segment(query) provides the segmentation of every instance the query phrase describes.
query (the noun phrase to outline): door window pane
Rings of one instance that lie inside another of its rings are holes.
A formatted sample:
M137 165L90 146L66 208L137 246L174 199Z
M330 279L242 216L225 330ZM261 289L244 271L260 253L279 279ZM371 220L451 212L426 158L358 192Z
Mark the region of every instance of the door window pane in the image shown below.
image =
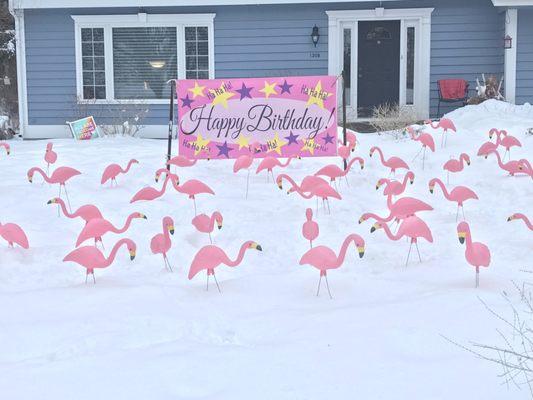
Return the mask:
M82 71L83 99L106 99L105 78L104 36L104 28L81 28Z
M343 59L343 70L345 71L344 78L345 76L346 97L346 101L347 105L351 105L351 60L352 46L351 42L352 30L348 28L343 30L343 40L344 44Z
M166 99L168 95L168 88L167 81L177 77L177 35L175 27L132 27L128 28L113 28L113 54L115 99Z
M208 27L185 27L185 39L186 61L186 79L207 79L209 76L209 63L208 50L209 46L208 39Z
M415 27L407 27L407 40L406 71L406 104L410 105L414 104L414 80L415 58Z

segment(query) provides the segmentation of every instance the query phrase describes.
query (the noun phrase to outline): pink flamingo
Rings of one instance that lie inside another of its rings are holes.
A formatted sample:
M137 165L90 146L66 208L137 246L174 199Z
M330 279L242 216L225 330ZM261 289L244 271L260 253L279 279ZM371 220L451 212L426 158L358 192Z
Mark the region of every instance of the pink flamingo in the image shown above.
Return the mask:
M523 220L526 225L528 228L528 229L533 231L533 224L529 219L528 217L521 213L516 213L508 217L507 221L517 220L519 219Z
M385 160L382 150L379 147L375 146L370 149L370 158L376 150L380 157L381 162L383 165L391 170L390 174L395 174L396 169L409 169L407 163L400 158L395 156L389 158Z
M313 241L318 237L319 233L319 227L317 222L313 220L313 212L311 208L306 208L306 221L302 227L302 234L305 239L309 240L311 249L313 247L312 245Z
M413 141L417 141L421 143L422 147L412 160L413 161L419 156L421 152L423 152L422 163L422 168L423 170L425 165L426 149L429 148L433 152L435 152L435 145L433 137L430 134L423 132L416 135L414 130L411 127L411 130L410 131L408 127L408 130L410 134Z
M14 243L25 249L29 249L29 243L26 235L22 228L18 225L13 223L8 223L4 224L0 223L0 236L8 242L8 247L14 247Z
M383 194L386 196L397 196L402 194L405 190L408 182L412 185L414 182L415 176L412 171L408 171L404 177L403 182L395 181L397 180L392 180L385 178L379 180L376 185L376 190L379 190L380 187L385 184L386 186Z
M188 279L190 280L199 272L203 270L207 270L207 282L206 291L209 287L209 276L212 275L217 286L219 292L221 292L220 287L216 278L214 270L217 267L222 264L232 267L238 266L242 261L247 250L254 249L262 252L262 247L254 241L246 241L241 247L237 257L235 260L231 260L221 248L213 245L208 245L203 247L197 252L191 264L188 275Z
M443 165L443 169L448 172L447 173L447 184L449 184L449 174L450 172L455 173L462 171L464 168L465 161L467 165L470 165L470 160L469 156L465 153L461 153L459 159L459 160L453 158L449 160Z
M510 151L512 147L522 147L521 142L515 137L507 134L507 130L500 130L494 129L489 132L489 138L492 138L492 135L495 134L497 135L497 145L500 145L506 149L504 156L504 160L507 154L511 157ZM503 138L500 137L503 135Z
M479 287L479 266L488 267L490 263L491 257L489 248L485 244L478 242L472 242L470 228L467 222L463 221L458 224L457 230L459 241L462 245L466 242L465 257L468 263L476 268L476 288Z
M463 186L456 186L449 193L443 182L439 178L435 178L429 181L429 190L433 195L435 185L440 186L445 198L450 201L457 202L456 222L458 217L459 207L461 208L464 220L466 219L464 213L464 208L463 206L464 202L470 199L479 199L475 192L467 187Z
M105 219L101 218L93 219L88 222L82 230L77 238L76 247L80 246L84 241L94 237L95 243L99 241L103 244L102 240L102 236L109 232L117 233L118 234L123 233L128 230L130 226L133 219L148 219L144 214L138 212L134 212L128 216L122 228L115 227L112 223Z
M167 258L167 254L171 247L172 243L169 234L174 234L174 222L172 218L167 216L162 219L163 233L159 233L152 237L150 244L150 247L153 254L162 254L164 259L165 267L172 272L172 268Z
M63 186L69 207L70 212L71 211L71 207L69 198L65 183L73 177L82 174L77 170L70 167L59 167L54 171L50 177L40 168L34 167L27 172L27 176L30 183L32 182L35 171L41 174L44 180L45 181L50 184L59 184L59 193L58 197L61 198L61 191ZM58 208L58 216L59 214L59 206Z
M350 156L351 150L350 146L348 145L340 145L337 150L338 155L345 161L347 161Z
M488 141L482 144L478 150L477 156L486 156L492 150L497 150L497 149L500 144L501 136L500 137L500 132L497 128L492 128L489 132L489 138L490 140L495 133L496 135L496 143L494 143L490 141Z
M76 263L86 268L86 277L85 282L86 284L89 273L93 276L93 281L95 284L94 268L106 268L112 264L120 247L124 245L128 248L131 260L134 260L136 253L136 245L131 239L121 239L113 247L108 258L105 257L101 251L94 246L84 246L76 249L69 253L63 260L64 262L71 261Z
M211 232L213 233L215 221L219 230L222 228L223 218L220 212L216 211L212 213L211 217L205 214L201 214L193 218L191 222L194 227L200 232L204 233L208 233L210 242L212 244Z
M8 143L4 142L0 142L0 147L3 147L5 150L7 155L10 155L10 145Z
M49 172L49 168L50 164L54 164L56 162L57 158L57 154L53 149L53 144L54 143L51 142L47 143L44 159L47 164L47 168L46 173L48 176Z
M278 159L274 157L268 156L263 159L258 166L256 170L256 174L266 169L267 171L267 183L269 179L269 172L274 180L273 169L277 167L284 168L288 166L292 160L296 158L300 159L300 156L296 157L294 156L288 157L285 163L281 163Z
M166 169L159 169L156 173L156 182L157 182L161 174L173 175L171 182L175 190L181 193L188 195L189 199L193 200L194 207L194 211L195 217L197 214L197 210L196 203L195 199L197 195L202 194L210 194L215 195L214 191L206 184L198 180L194 179L189 180L180 185L177 175L172 174Z
M172 165L176 167L189 167L193 166L197 163L198 159L192 160L191 160L181 154L170 159L167 163L167 165Z
M508 161L507 163L503 163L500 154L495 150L491 150L485 156L486 159L491 154L495 154L500 168L508 172L512 176L520 173L529 174L526 165L524 165L523 160L516 160Z
M370 218L374 219L379 222L385 223L389 222L395 218L398 220L407 218L407 217L415 215L415 213L423 211L430 211L434 209L428 204L415 198L409 197L400 198L396 202L392 203L389 194L387 203L389 210L389 215L386 217L381 217L372 213L364 213L359 220L359 224L360 224Z
M62 211L65 216L69 218L80 218L84 220L86 224L92 219L103 218L103 217L99 209L95 206L90 204L84 205L80 207L73 213L69 213L67 209L63 200L56 197L48 201L47 204L58 204Z
M322 178L312 175L304 177L304 178L299 186L289 175L285 174L281 174L276 177L276 182L280 190L284 189L283 188L283 179L287 180L291 185L291 187L286 194L290 194L298 189L303 192L308 192L315 187L326 184L327 186L328 182Z
M335 198L341 200L342 198L339 193L328 184L326 183L325 185L321 185L310 188L309 192L303 192L299 187L292 187L301 197L305 199L309 199L313 197L320 198L322 199L324 209L326 209L325 204L327 204L328 213L331 214L330 206L329 202L329 198ZM318 212L318 202L317 204L317 214Z
M443 130L443 135L441 139L441 147L445 147L447 143L447 136L448 130L455 132L456 132L456 128L452 120L451 120L447 118L441 118L434 126L434 124L432 120L426 120L425 122L427 125L428 123L431 128L436 129L442 128Z
M254 159L253 154L260 152L260 144L257 142L253 142L249 147L250 154L245 154L240 156L235 160L233 168L233 172L236 173L243 169L247 169L247 173L246 192L245 197L247 200L249 186L250 168L252 164Z
M312 248L305 253L301 258L299 262L300 265L310 265L316 268L320 271L320 275L317 292L317 296L319 296L322 277L326 278L325 279L329 297L332 298L327 277L327 271L331 269L338 269L344 262L349 245L353 243L357 248L360 258L364 257L365 247L365 242L363 238L356 234L350 234L344 240L337 256L333 250L323 245Z
M132 203L143 200L147 201L151 201L156 199L162 197L166 191L168 183L171 179L179 179L176 175L172 174L168 174L165 179L162 188L159 190L149 186L141 189L134 195L130 201ZM156 176L156 183L158 180L158 176Z
M381 222L376 222L373 226L370 231L372 234L375 230L383 228L388 238L395 241L399 240L404 236L410 238L410 245L407 257L406 266L408 265L411 249L414 242L419 257L419 261L422 262L418 246L418 238L423 238L432 244L433 240L431 231L425 222L418 217L413 215L404 219L400 225L397 233L393 234L385 223Z
M117 185L116 178L120 173L124 174L128 173L130 169L133 164L138 164L139 162L135 159L131 159L128 163L126 168L124 169L119 165L115 163L108 165L105 169L102 175L101 180L101 185L110 180L112 186L113 182Z
M330 164L323 167L313 175L318 176L325 176L329 177L331 182L336 182L336 178L340 178L345 177L347 185L348 183L347 175L351 168L353 164L357 161L359 162L361 170L364 169L364 160L360 157L355 157L347 164L347 168L344 170L334 164Z
M527 174L533 178L533 168L527 159L520 159L519 161L520 165L522 168L522 172L526 173Z

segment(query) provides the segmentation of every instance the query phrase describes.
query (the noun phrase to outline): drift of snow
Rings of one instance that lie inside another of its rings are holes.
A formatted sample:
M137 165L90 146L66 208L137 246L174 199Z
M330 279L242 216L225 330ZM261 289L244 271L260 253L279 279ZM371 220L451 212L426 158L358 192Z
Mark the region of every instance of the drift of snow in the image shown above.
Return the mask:
M446 341L496 343L499 322L485 310L478 296L500 313L509 312L500 292L513 293L511 281L521 282L529 277L520 271L531 268L532 234L521 221L506 222L508 216L518 211L533 217L531 177L508 177L495 161L474 156L492 127L506 130L520 140L524 147L512 150L512 159L533 158L533 139L524 132L533 125L531 106L514 107L498 102L487 102L479 106L469 106L450 114L459 131L449 135L447 148L440 149L440 132L428 128L438 146L436 154L428 153L424 172L420 160L411 161L421 144L408 140L395 141L390 135L358 135L360 145L354 154L366 160L364 171L355 166L349 176L349 185L341 184L342 201L331 200L331 216L320 209L316 217L321 229L316 245L328 245L337 252L346 235L357 232L366 239L366 254L361 260L352 247L343 265L328 274L333 300L324 291L315 297L319 274L314 268L297 264L309 245L300 234L306 207L315 207L315 201L286 194L263 174L251 176L249 198L244 200L246 173L232 174L232 161L200 161L195 167L179 169L180 182L194 177L212 186L216 196L197 196L199 212L221 211L225 225L213 238L233 259L244 240L256 240L264 251L249 251L238 268L219 267L216 273L223 292L205 291L205 273L187 281L187 271L196 252L210 240L192 228L193 202L171 188L162 199L146 203L128 204L134 193L145 185L156 186L153 173L163 165L166 143L162 141L118 138L89 141L53 140L59 158L54 167L68 165L84 173L67 184L73 209L89 202L100 207L105 217L120 226L129 213L140 210L149 220L135 220L127 234L104 236L107 251L120 237L131 237L137 244L137 258L131 263L126 252L120 252L111 268L96 271L96 284L85 285L85 269L61 260L73 247L84 221L58 217L56 207L45 203L57 194L57 187L42 183L38 175L30 185L25 174L31 166L43 166L45 141L12 142L12 155L0 152L1 223L14 222L26 229L31 249L8 249L0 238L0 394L4 399L70 398L81 399L351 399L525 399L529 393L501 384L498 367L478 359ZM435 243L419 242L422 264L415 255L405 268L408 242L387 240L382 230L369 234L372 222L357 223L363 211L387 215L386 198L374 188L378 179L390 173L368 151L374 144L381 147L387 157L394 155L404 158L415 172L415 181L405 194L429 202L436 210L418 214L432 229ZM488 244L493 256L490 268L481 270L480 289L474 289L474 269L467 264L456 234L455 204L445 200L439 188L430 195L427 182L434 177L446 178L442 164L463 151L470 155L473 164L451 178L451 185L467 185L478 194L479 200L465 202L465 212L474 240ZM161 218L172 215L176 228L169 257L175 273L165 271L162 257L150 254L149 239L161 230ZM127 175L118 177L119 187L100 186L100 175L107 164L116 162L124 166L131 157L140 161ZM285 171L299 180L328 163L340 163L338 158L295 160Z

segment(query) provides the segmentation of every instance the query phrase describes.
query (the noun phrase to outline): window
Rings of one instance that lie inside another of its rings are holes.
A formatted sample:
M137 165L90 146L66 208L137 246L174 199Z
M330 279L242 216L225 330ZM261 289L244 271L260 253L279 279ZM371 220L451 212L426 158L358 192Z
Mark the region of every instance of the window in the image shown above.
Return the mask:
M76 31L76 56L77 90L79 101L113 102L130 101L141 101L149 103L168 103L169 87L167 82L171 79L205 79L214 78L213 14L136 14L127 15L74 16Z
M103 28L83 28L81 32L82 64L83 80L83 99L106 99L105 73L104 32Z
M343 70L345 73L344 77L345 77L346 99L346 104L349 105L351 104L351 76L352 70L351 66L352 48L351 40L352 32L352 28L343 28L343 41L344 45L343 56Z
M415 59L415 27L409 26L411 27L407 27L407 46L406 69L406 105L414 105L414 81Z

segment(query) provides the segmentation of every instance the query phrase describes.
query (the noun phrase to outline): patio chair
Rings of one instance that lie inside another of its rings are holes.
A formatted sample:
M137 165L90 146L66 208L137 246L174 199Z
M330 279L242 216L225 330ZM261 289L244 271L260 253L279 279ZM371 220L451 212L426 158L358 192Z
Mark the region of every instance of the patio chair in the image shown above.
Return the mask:
M438 107L437 115L440 116L440 108L441 102L450 103L456 103L461 102L463 106L466 105L468 97L469 84L466 80L462 79L444 79L437 81L438 90L439 94Z

